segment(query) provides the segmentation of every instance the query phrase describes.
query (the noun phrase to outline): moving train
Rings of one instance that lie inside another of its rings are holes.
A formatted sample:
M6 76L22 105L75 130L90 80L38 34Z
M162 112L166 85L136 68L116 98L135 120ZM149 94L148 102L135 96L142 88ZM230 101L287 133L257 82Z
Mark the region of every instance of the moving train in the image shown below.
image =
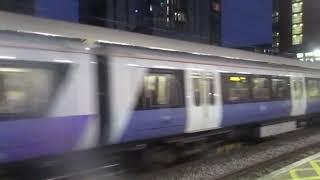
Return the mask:
M0 21L7 26L0 33L0 163L17 162L54 155L120 145L144 148L163 146L169 149L183 145L202 143L209 139L220 140L230 136L245 134L252 136L267 137L295 130L309 119L320 113L320 73L318 64L230 49L150 36L88 26L4 13L0 13Z

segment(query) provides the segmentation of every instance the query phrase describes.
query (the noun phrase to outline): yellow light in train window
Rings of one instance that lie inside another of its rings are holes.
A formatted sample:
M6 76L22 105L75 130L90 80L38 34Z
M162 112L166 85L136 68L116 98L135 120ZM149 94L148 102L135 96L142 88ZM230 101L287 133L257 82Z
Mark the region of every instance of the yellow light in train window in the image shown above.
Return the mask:
M229 80L232 81L236 81L237 82L242 80L246 80L246 77L242 77L233 76L229 77Z
M230 77L229 80L232 81L241 81L239 77Z

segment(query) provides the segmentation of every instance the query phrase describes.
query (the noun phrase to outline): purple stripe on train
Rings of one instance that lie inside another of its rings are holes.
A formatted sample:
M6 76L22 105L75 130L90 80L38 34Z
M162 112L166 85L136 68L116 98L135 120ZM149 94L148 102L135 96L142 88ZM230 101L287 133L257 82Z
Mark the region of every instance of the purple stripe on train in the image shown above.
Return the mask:
M260 102L249 103L229 104L225 104L223 107L223 114L222 127L232 126L236 125L240 125L248 123L261 122L266 120L270 120L285 117L289 117L291 110L291 102L290 100L287 100L283 101Z
M79 141L89 121L95 119L95 115L84 115L80 116L56 117L33 119L24 119L5 121L0 122L0 162L6 162L33 158L45 155L49 155L71 151Z
M308 99L307 101L307 105L306 114L319 113L320 113L320 99Z
M134 111L130 117L130 121L120 141L121 142L125 142L138 140L142 140L152 138L163 137L172 135L183 134L186 122L186 108L169 108L167 109L156 109L150 110Z

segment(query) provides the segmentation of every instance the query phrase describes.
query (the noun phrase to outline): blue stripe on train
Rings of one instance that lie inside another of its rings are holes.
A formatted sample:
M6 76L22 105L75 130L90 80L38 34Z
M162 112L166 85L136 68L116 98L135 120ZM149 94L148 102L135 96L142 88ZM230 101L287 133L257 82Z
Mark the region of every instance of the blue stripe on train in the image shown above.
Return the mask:
M320 99L308 99L307 101L307 105L306 114L319 113L320 113Z
M289 100L284 100L282 101L257 102L249 103L229 104L225 104L223 107L223 112L222 127L224 127L236 125L240 125L248 123L259 122L271 119L275 119L283 117L287 117L290 115L291 109L291 101Z
M134 111L131 116L129 123L124 132L119 142L126 142L131 141L148 139L152 138L163 137L172 135L183 134L186 122L186 108L169 108L167 109L156 109L150 110Z
M81 116L53 117L30 119L25 119L4 121L0 122L0 163L5 162L28 159L52 154L61 153L73 150L79 141L88 122L95 119L96 116L92 115L83 115Z

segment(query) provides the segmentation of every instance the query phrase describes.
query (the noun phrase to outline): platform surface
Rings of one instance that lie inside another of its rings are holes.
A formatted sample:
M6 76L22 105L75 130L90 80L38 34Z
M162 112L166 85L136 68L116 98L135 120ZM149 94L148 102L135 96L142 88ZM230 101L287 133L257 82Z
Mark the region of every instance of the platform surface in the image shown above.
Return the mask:
M316 154L308 157L285 167L275 171L261 178L258 179L261 180L320 180L320 153Z

